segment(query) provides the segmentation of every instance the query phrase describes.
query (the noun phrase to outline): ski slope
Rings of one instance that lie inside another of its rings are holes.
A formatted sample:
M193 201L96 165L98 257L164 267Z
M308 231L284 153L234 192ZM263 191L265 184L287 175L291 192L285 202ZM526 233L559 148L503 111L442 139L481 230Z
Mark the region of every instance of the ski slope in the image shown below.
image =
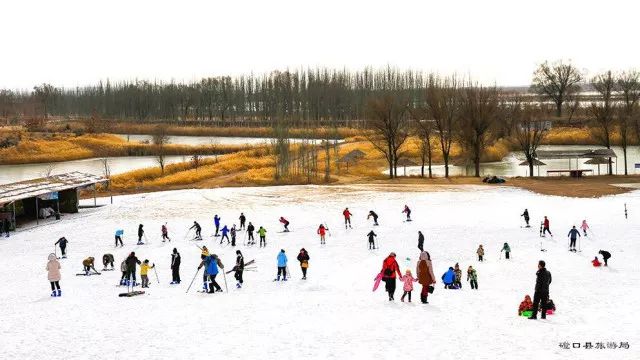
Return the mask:
M116 197L113 204L64 217L62 221L29 229L0 240L0 310L0 359L84 359L95 358L178 359L201 358L232 359L529 359L640 359L640 323L635 312L640 293L638 269L640 192L594 199L580 199L546 196L507 187L466 186L430 188L399 186L295 186L175 191ZM413 303L401 303L402 287L398 281L394 303L388 301L383 287L372 293L373 280L389 252L394 251L403 272L408 266L415 275L418 229L425 233L425 250L430 252L438 282L427 306L419 303L419 284L413 292ZM187 229L196 220L203 226L204 244L230 269L235 261L235 249L241 249L246 261L256 259L257 272L244 272L245 287L236 290L233 274L227 275L228 293L206 294L195 292L201 288L201 271L189 294L185 293L200 261L200 251L187 236ZM517 308L526 293L533 297L537 261L543 258L554 278L549 291L558 311L544 320L533 321L517 316ZM156 264L160 285L150 271L151 284L145 295L119 299L120 263L130 251ZM214 213L220 215L222 225L238 224L241 210L255 226L267 228L267 249L243 246L244 231L238 233L238 247L221 246L212 238ZM45 267L54 242L63 235L69 240L67 259L62 259L62 298L51 298ZM78 276L83 258L94 256L99 270L103 253L115 254L117 270L90 277ZM585 219L594 231L589 237L580 239L581 253L568 252L567 231ZM561 349L558 343L565 342L629 342L630 349ZM445 290L439 277L458 261L464 276L463 290ZM278 250L286 249L292 278L287 282L274 282ZM170 255L174 246L182 254L181 285L171 286ZM302 281L296 255L302 246L310 253L308 280ZM554 236L542 239L546 252L540 252L539 224L544 215L549 216ZM609 268L593 268L590 262L601 248L612 253ZM478 271L479 291L470 290L465 273L470 264ZM137 224L144 223L149 245L135 246ZM379 250L368 251L366 235L372 228L378 235ZM322 247L315 229L324 221L331 231ZM353 229L344 230L342 211L347 206L353 214ZM115 229L124 228L124 248L113 249ZM160 226L167 221L172 243L160 242ZM500 249L505 241L512 247L512 260L500 259ZM522 209L529 208L532 228L523 228ZM475 252L479 244L485 245L485 263L478 263ZM281 233L280 215L290 220L291 233ZM380 227L365 218L370 209L378 212ZM413 222L404 222L403 204L411 206ZM629 219L624 218L624 202L629 207Z

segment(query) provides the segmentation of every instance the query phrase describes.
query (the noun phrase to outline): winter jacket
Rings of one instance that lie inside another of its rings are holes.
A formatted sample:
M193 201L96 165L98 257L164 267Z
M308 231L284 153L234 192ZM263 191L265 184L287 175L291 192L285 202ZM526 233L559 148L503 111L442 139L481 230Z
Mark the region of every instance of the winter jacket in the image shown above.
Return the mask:
M473 281L477 281L477 273L475 269L472 269L467 271L467 281L471 280Z
M65 248L68 242L68 241L65 237L61 237L54 245L58 245L59 243L60 248Z
M505 243L503 246L502 250L500 251L510 252L510 248L508 244Z
M462 276L462 274L461 269L457 268L459 269L454 269L455 279L453 280L457 283L461 282Z
M525 210L521 216L523 216L526 221L528 221L530 219L529 214L527 210Z
M326 228L324 226L320 226L318 229L317 233L322 236L324 236L326 233Z
M226 234L230 231L229 230L226 225L221 229L221 231L223 236L226 235L228 235Z
M167 235L168 234L168 230L166 226L164 225L161 226L161 231L163 235Z
M279 222L285 225L288 225L289 223L289 221L285 219L282 216L279 220Z
M178 252L171 254L172 258L171 267L172 269L176 268L180 268L179 267L181 263L181 257L179 253Z
M548 228L549 228L549 224L550 224L548 219L545 219L543 223L543 227Z
M205 266L205 273L208 275L217 275L219 271L218 268L218 264L217 259L214 255L210 255L205 258L201 264Z
M577 238L577 237L581 236L578 230L574 228L573 228L569 231L568 236L572 240L576 240Z
M518 311L518 315L521 315L523 311L525 311L532 310L533 306L532 300L531 299L529 295L526 295L524 300L520 303Z
M589 227L587 223L585 222L587 221L583 221L580 227L582 230L586 230L590 228Z
M140 225L138 229L138 236L141 237L144 235L143 225Z
M602 251L598 251L600 252L598 253L602 255L604 259L609 260L607 259L611 258L611 254L607 251L601 250Z
M374 221L377 221L378 217L378 216L375 212L371 211L369 212L369 216L373 217Z
M302 251L298 254L297 259L300 263L300 265L304 267L308 267L308 262L310 259L308 252L304 251Z
M347 219L351 219L349 218L353 215L349 212L350 211L345 209L343 212L343 216Z
M254 225L250 224L247 227L247 231L250 233L252 233L255 229Z
M84 259L82 263L85 266L94 267L94 260L96 260L92 257L91 257Z
M593 261L592 259L592 263L594 267L600 267L601 265L601 264L598 259L594 259Z
M155 265L150 265L147 263L143 263L140 268L140 274L143 275L147 275L149 270L155 267Z
M442 275L442 279L444 283L448 285L453 283L455 279L455 273L453 269L451 269Z
M121 271L123 272L127 272L127 267L126 260L123 260L121 264Z
M423 244L424 243L424 239L425 239L423 234L421 233L420 233L418 238L418 242L419 244Z
M61 277L61 274L60 270L61 268L60 264L53 253L48 256L48 262L46 268L46 269L48 273L48 280L51 282L56 281L60 281Z
M258 233L261 237L265 236L266 232L267 232L266 229L262 228L261 227L258 231Z
M400 278L400 279L403 283L403 290L406 291L413 291L413 283L419 280L412 277L414 276L409 275L405 275L401 277Z
M480 247L477 250L477 254L480 256L484 256L484 248Z
M552 277L550 272L545 268L541 268L543 269L539 269L536 273L536 280L535 291L537 292L544 293L548 293L549 291L549 286L552 281Z
M240 255L237 255L236 261L235 270L243 270L244 266L244 260L243 255L239 254Z
M367 234L368 238L370 242L373 242L374 238L374 237L378 236L372 231L369 231L371 232Z
M136 264L140 265L141 263L141 261L135 256L133 256L129 255L126 260L126 265L128 270L133 271L135 271L136 267Z
M419 283L423 286L428 286L435 283L435 277L432 270L432 264L430 260L422 259L418 261L416 269L416 273Z
M286 255L284 252L280 252L277 256L277 261L278 267L284 267L288 264L287 263L288 260Z
M382 268L381 271L383 275L383 279L395 279L396 277L396 272L398 275L398 277L402 277L398 264L394 257L390 255L383 262Z
M119 237L123 236L124 232L124 230L118 229L120 230L116 230L115 235L116 236L121 236Z
M220 224L220 217L217 216L217 214L214 218L214 222L215 226L219 226Z
M105 266L110 263L113 263L114 261L114 256L111 254L104 254L103 257L103 263Z

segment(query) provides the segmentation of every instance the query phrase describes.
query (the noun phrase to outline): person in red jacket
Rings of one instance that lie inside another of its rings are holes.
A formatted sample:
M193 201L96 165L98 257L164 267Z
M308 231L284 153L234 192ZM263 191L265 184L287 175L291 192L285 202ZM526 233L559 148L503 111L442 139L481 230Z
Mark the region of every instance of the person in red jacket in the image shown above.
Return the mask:
M326 230L329 230L323 225L325 224L320 224L319 229L318 227L317 234L319 234L320 235L321 245L324 245L325 243L325 238Z
M546 233L547 231L553 238L553 236L550 230L550 225L549 220L546 215L544 218L543 226L543 230L542 235L543 237Z
M283 217L280 217L279 222L283 224L284 228L283 232L289 232L288 225L289 227L289 223L290 224L288 220Z
M344 212L343 210L343 214L345 221L345 228L346 230L347 226L352 229L350 219L352 215L349 210L348 208L345 208Z
M385 289L389 296L389 301L393 301L396 285L396 273L400 277L402 277L398 264L396 260L396 255L393 251L383 262L381 273L382 273L382 279L385 283Z
M593 266L596 267L600 267L602 265L597 256L592 261Z

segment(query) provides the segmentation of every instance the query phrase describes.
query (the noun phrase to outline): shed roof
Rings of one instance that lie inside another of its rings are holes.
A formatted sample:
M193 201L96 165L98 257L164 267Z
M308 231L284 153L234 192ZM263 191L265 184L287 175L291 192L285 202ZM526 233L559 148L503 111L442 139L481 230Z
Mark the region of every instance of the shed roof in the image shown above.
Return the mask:
M76 188L80 188L99 183L109 182L105 177L79 172L71 172L69 173L55 175L44 178L40 178L17 182L8 184L0 185L0 204L4 204L19 200L44 195L50 193Z
M585 158L597 158L595 157L604 158L616 158L617 156L612 149L578 149L576 150L541 150L536 152L537 158L540 159L562 159Z

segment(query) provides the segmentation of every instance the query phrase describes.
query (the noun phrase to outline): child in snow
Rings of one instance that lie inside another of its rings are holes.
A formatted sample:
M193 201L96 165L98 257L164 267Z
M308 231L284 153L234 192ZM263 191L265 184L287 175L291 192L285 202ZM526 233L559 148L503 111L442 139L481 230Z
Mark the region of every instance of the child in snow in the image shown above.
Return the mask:
M471 289L478 289L477 277L477 273L475 269L472 268L470 265L467 271L467 281L471 282L470 283Z
M127 266L126 259L122 261L121 266L121 270L122 274L120 282L120 285L126 285L128 276L128 271Z
M322 224L321 223L316 233L320 235L321 245L325 244L325 238L326 230L329 230Z
M586 219L582 221L582 223L580 227L583 231L583 234L586 238L587 234L587 229L589 229Z
M350 228L352 228L350 219L352 215L347 207L345 210L344 209L343 214L345 222L345 229L347 229L347 225Z
M478 261L482 262L483 261L484 251L482 243L477 250L478 260Z
M108 254L108 253L103 255L103 270L107 270L107 266L110 265L112 271L114 268L114 257L112 254Z
M61 296L61 291L60 287L59 282L61 278L61 273L60 271L61 267L59 263L55 254L50 254L48 257L48 262L46 268L48 275L48 279L50 282L52 294L51 292L51 297L56 297Z
M505 242L503 245L503 249L502 247L501 252L504 251L505 253L505 259L510 259L510 248L508 244L508 243Z
M406 221L411 221L411 216L410 218L411 212L410 208L406 205L405 204L403 212L401 213L406 213Z
M154 265L156 264L149 265L149 260L145 259L143 263L140 268L141 282L141 287L144 288L148 288L149 286L148 271L156 266Z
M278 269L276 281L280 281L281 276L282 274L283 281L287 281L287 270L286 272L287 264L287 257L284 249L281 249L277 256L277 267Z
M441 278L444 284L445 288L446 289L453 289L454 287L455 275L454 268L449 266L449 270L443 274Z
M411 295L413 288L413 283L419 280L413 277L411 271L407 269L404 276L400 277L400 280L404 283L403 288L404 292L402 296L401 297L401 302L404 302L404 298L408 295L408 302L411 302Z
M120 246L123 247L122 237L124 233L124 230L120 229L117 229L115 233L115 247L119 246L118 245L119 242L120 244Z
M145 234L143 228L143 224L139 224L138 233L138 241L137 245L143 245L142 238Z
M299 253L297 257L297 259L300 263L301 269L303 275L302 280L306 280L307 271L309 266L309 262L310 258L308 253L306 249L302 248Z
M367 215L367 220L372 217L374 221L374 226L378 226L379 225L377 221L378 217L378 215L372 210L370 210L368 216Z
M374 238L378 236L372 230L367 234L369 245L369 250L377 248L375 246L375 242Z
M227 240L227 244L231 243L230 242L229 235L228 237L229 230L227 226L226 225L221 229L222 235L221 239L220 244L222 244L224 239L226 238Z
M98 273L94 266L94 257L89 257L85 259L84 259L82 263L84 268L85 274L85 275L89 275L89 271L92 270L96 273Z
M266 229L264 229L261 225L258 231L257 231L260 237L260 247L266 247Z
M290 222L283 217L280 217L279 222L283 224L284 228L283 232L289 232L288 225L289 227Z
M600 267L602 265L599 260L597 256L594 258L595 259L591 261L593 266L596 267Z
M168 229L165 222L161 227L162 238L162 242L165 242L167 239L169 242L171 241L169 237L168 236Z
M236 235L237 229L236 231L236 226L234 223L230 231L231 239L231 244L234 248L236 245Z
M454 281L454 286L460 289L461 289L461 279L462 275L461 270L458 263L457 262L454 266L454 272L455 276Z
M61 256L62 258L66 258L66 248L68 241L65 237L61 237L54 245L54 246L58 244L61 250Z
M601 250L600 249L599 254L603 256L604 264L605 267L608 266L608 260L611 256L611 254L607 251Z
M520 303L518 311L518 315L521 316L524 311L531 311L533 307L533 303L530 296L528 295L526 295L523 301Z

